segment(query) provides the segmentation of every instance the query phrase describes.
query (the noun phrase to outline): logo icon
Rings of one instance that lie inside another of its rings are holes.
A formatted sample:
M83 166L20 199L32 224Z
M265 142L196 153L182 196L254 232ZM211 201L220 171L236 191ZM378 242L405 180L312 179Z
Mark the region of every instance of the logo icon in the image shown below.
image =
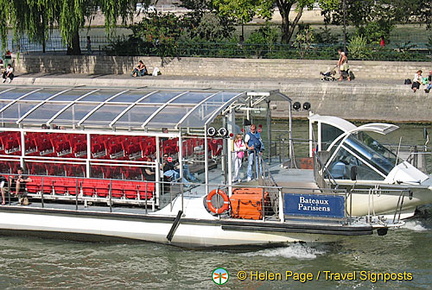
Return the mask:
M223 268L219 267L220 268L216 268L212 273L212 279L214 283L218 285L222 285L228 282L229 278L229 274L227 270Z

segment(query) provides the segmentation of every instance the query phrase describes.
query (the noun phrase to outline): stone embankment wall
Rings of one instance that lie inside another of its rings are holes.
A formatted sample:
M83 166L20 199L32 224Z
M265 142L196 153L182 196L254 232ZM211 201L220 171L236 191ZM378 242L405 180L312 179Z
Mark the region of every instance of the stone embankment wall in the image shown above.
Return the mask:
M91 55L76 56L28 55L21 55L15 62L15 69L22 73L69 73L92 74L129 74L131 70L139 60L143 60L148 68L159 67L166 75L179 76L195 76L249 78L278 78L301 79L316 79L320 71L325 71L334 67L336 60L301 60L279 59L235 59L213 58L174 58L162 67L160 58L156 57L95 56ZM401 80L412 77L418 69L422 69L425 74L432 69L432 63L416 62L357 61L350 61L350 66L356 77L363 80Z
M63 80L57 84L70 85L78 84L95 85L125 85L172 88L199 88L261 90L278 90L300 103L311 102L313 111L322 114L334 115L353 120L373 120L403 122L432 122L432 93L426 94L422 89L415 94L408 86L403 84L404 79L413 77L417 69L422 69L425 76L432 70L432 62L350 61L350 66L356 77L354 81L330 82L320 81L320 72L334 67L336 60L291 60L199 58L175 58L162 67L160 57L128 57L91 55L83 56L22 55L13 61L18 74L45 74L44 78L31 81L35 84L50 85L46 82L55 82L55 78L49 79L46 75L79 74L91 74L92 78L82 79L75 82ZM162 76L136 79L129 78L130 71L141 58L150 70L158 66L162 72ZM278 108L276 116L283 116L286 109ZM116 75L116 82L112 82L106 75ZM305 112L298 114L304 116Z

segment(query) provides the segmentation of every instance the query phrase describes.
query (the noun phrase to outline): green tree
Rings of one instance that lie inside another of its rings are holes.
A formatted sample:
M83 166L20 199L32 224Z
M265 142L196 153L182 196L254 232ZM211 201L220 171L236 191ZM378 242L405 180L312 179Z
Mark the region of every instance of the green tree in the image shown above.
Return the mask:
M431 23L432 7L432 2L429 0L364 0L360 1L354 0L342 0L336 6L332 5L327 7L322 6L326 23L343 24L343 19L345 14L346 24L354 25L357 29L357 34L365 37L368 42L377 40L381 35L387 38L395 24L400 23L408 23L412 22L423 23L430 27Z
M121 18L123 24L134 13L136 4L140 2L148 6L150 0L143 1L131 0L16 0L12 1L8 0L0 0L0 35L2 42L2 46L5 47L7 38L8 28L12 29L16 40L23 35L27 35L29 39L36 42L43 43L48 38L50 28L58 27L63 40L68 47L68 54L80 54L79 37L79 30L84 27L86 20L91 20L91 17L100 9L101 13L105 16L105 26L108 32L117 25L117 19Z
M237 19L239 23L245 23L251 20L255 16L261 17L265 19L271 19L276 7L277 7L282 19L281 28L281 43L289 43L300 20L305 9L312 9L314 4L324 5L328 8L333 6L337 7L335 4L338 0L269 0L213 0L213 5L217 7L219 12L223 14ZM290 12L294 14L291 19Z
M161 58L163 66L166 57L173 57L177 55L177 42L182 32L182 19L171 13L164 14L158 13L153 13L148 17L144 17L140 23L130 26L133 32L133 37L140 39L146 43L152 44L157 54Z
M215 6L212 0L181 0L179 6L189 9L190 11L184 15L183 20L186 35L191 39L209 41L213 41L223 39L230 38L234 29L234 22L232 18L223 13L220 13L217 6Z

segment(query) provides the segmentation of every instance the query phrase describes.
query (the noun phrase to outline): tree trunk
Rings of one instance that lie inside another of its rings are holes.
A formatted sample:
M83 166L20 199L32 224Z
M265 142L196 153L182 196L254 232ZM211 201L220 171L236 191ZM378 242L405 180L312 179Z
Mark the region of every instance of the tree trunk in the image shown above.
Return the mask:
M67 55L81 55L80 41L79 37L79 33L77 30L72 37L71 45L68 45L67 50Z
M296 16L292 22L290 22L289 15L290 11L292 7L297 1L290 0L286 1L282 0L277 0L276 2L282 19L281 30L281 42L287 44L288 44L292 37L295 29L298 23L301 18L303 11L303 7L299 8L299 11Z

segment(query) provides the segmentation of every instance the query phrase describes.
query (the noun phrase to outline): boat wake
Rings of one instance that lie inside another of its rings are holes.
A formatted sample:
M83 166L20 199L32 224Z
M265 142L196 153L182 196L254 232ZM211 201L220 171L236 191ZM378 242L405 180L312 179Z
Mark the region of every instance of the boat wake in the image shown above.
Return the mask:
M404 226L401 228L403 228L415 231L416 232L421 232L426 231L429 229L426 227L419 221L411 220L413 221L406 221Z
M285 247L273 248L261 250L256 252L242 253L241 255L248 256L252 256L275 257L280 257L292 259L293 258L301 260L312 260L317 258L317 257L326 253L326 251L317 249L309 246L305 244L295 244Z

